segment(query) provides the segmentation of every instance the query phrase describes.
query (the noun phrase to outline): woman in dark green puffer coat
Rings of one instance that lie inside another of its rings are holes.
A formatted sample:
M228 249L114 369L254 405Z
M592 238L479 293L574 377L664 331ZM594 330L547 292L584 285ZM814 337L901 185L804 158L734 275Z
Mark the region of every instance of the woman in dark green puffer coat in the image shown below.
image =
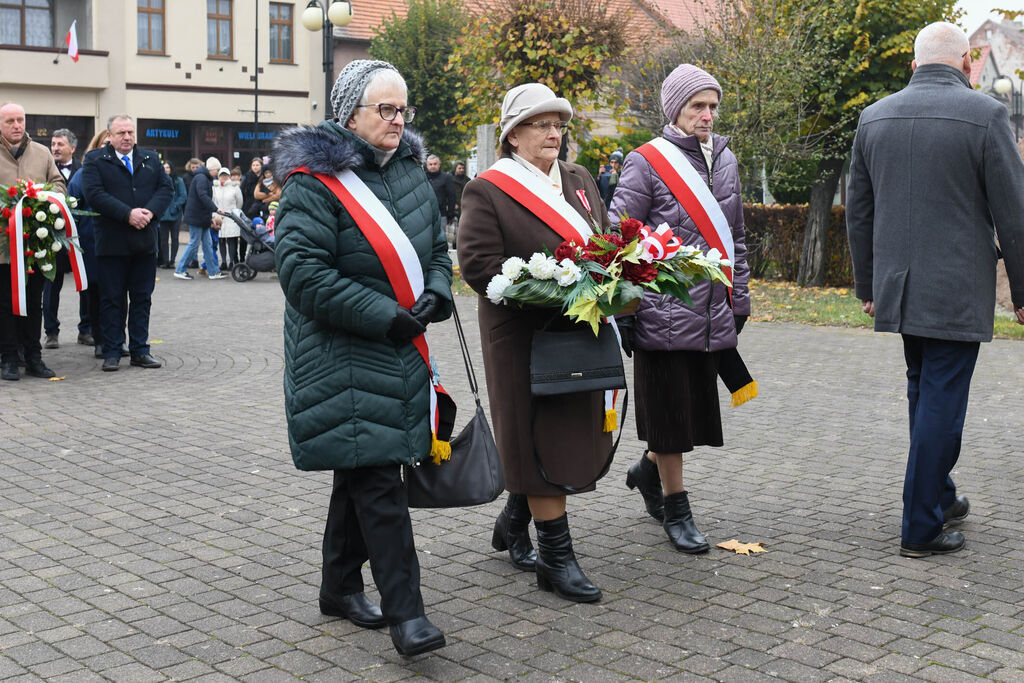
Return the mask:
M405 656L443 647L444 635L426 619L419 587L419 570L400 465L421 462L431 450L429 371L411 341L429 325L452 315L452 270L436 198L422 168L426 153L420 138L403 127L414 110L406 107L406 85L397 71L386 63L359 60L344 67L334 86L331 103L337 119L316 126L292 129L280 135L275 147L275 166L285 184L276 219L276 260L281 285L286 295L284 392L290 444L296 466L303 470L334 470L334 483L324 538L320 610L372 629L389 624L394 647ZM410 310L400 306L381 262L347 210L328 187L310 173L333 175L351 169L392 215L414 249L423 273L424 291ZM363 594L361 565L368 560L381 597L380 609Z

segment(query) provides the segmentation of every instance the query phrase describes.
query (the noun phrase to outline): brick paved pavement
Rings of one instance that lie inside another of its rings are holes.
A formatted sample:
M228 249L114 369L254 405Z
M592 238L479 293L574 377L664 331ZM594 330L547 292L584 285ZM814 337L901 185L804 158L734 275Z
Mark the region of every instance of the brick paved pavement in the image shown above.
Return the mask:
M163 272L154 297L153 352L167 367L103 374L87 348L71 344L44 354L64 382L0 382L0 677L8 681L307 680L399 680L416 676L438 680L792 680L1024 680L1024 463L1015 437L1024 416L1024 344L1002 341L982 347L957 481L973 502L964 553L924 560L901 559L896 554L906 433L899 338L860 331L751 323L742 336L742 350L761 384L762 397L738 409L724 409L727 449L701 449L685 462L698 521L712 540L764 541L769 552L748 558L717 549L699 558L675 553L623 482L626 467L639 453L631 418L618 459L597 492L570 500L571 522L581 563L605 594L597 605L575 605L538 591L530 575L515 570L489 547L491 522L502 504L440 513L413 512L428 614L448 634L448 648L410 661L396 655L385 632L367 631L318 613L319 549L330 475L296 472L288 457L281 397L281 292L265 273L249 283L172 280ZM452 330L446 323L432 334L456 397L469 406ZM71 341L73 296L64 296L65 343ZM459 307L472 325L474 300L460 298Z

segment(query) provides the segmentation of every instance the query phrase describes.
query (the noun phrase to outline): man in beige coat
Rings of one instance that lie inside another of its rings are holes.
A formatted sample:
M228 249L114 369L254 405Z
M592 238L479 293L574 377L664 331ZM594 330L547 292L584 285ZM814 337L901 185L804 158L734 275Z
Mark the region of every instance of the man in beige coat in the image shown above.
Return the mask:
M23 347L27 374L44 378L54 377L54 373L41 361L41 339L43 275L37 272L26 276L26 292L27 316L15 316L12 311L12 296L10 272L11 257L7 230L0 230L0 376L5 380L18 380L20 376L18 365L18 346ZM66 193L65 180L57 168L49 148L31 140L25 129L25 109L20 105L9 102L0 106L0 185L13 185L20 177L40 184L50 183L54 192Z

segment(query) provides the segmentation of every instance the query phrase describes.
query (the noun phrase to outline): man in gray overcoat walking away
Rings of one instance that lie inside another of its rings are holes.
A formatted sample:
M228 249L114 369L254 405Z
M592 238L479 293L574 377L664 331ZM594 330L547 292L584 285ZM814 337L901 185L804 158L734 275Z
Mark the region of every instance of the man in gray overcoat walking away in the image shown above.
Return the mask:
M947 528L966 519L969 507L967 496L959 495L949 475L958 458L970 384L980 344L992 339L995 303L996 262L1002 249L1018 323L1024 323L1024 168L1013 139L1005 106L970 87L971 58L969 42L962 28L941 21L925 27L915 39L914 73L907 88L863 110L853 146L846 217L857 293L865 312L874 317L875 331L901 333L907 366L910 444L904 487L901 556L918 557L956 552L965 545L963 534Z

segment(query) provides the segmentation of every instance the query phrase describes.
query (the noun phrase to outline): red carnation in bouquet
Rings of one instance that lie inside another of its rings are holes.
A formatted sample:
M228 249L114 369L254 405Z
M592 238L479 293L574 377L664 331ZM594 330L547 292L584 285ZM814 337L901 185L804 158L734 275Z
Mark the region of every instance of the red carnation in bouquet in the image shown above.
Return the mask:
M554 252L554 258L558 261L560 261L567 258L573 261L578 260L579 256L580 245L577 244L571 241L565 241L558 246Z
M623 238L628 242L633 240L637 235L640 229L644 227L644 224L640 221L635 219L627 218L620 221L620 230Z
M658 277L658 266L654 262L649 263L642 261L638 263L627 262L623 262L623 277L627 280L636 284L642 284L654 281Z

